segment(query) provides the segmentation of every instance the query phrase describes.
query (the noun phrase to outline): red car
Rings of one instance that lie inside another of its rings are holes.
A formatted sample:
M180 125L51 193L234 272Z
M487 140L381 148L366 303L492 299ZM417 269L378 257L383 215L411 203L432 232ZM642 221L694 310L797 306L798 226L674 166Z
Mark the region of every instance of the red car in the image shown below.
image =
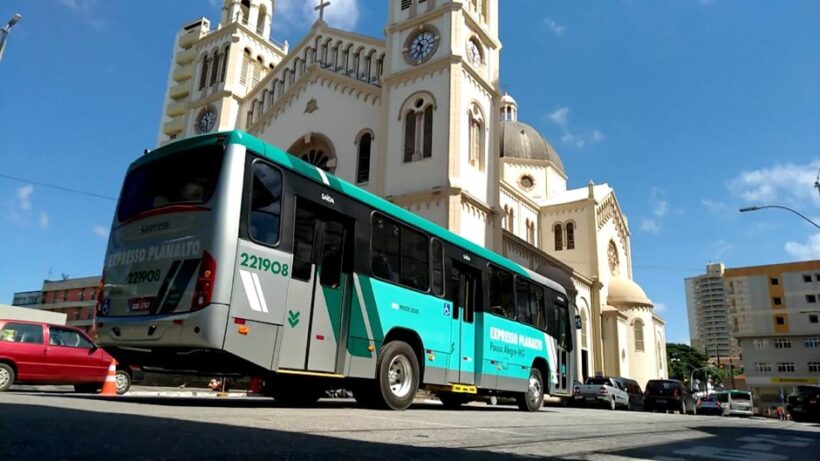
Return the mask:
M81 330L67 326L15 320L0 320L0 392L8 390L12 384L73 384L77 392L95 392L101 389L112 360L110 355L93 344L92 340ZM127 392L132 383L132 371L127 367L118 367L116 377L117 392L121 394Z

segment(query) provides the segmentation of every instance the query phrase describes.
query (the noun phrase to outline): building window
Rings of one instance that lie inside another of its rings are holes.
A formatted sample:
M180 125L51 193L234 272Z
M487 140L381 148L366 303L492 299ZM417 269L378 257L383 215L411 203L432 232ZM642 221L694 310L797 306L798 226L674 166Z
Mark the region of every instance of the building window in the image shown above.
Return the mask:
M777 364L777 368L778 372L783 373L794 373L795 371L795 367L794 362L778 362Z
M219 71L220 65L220 57L219 50L215 50L213 55L209 81L207 86L213 86L217 82L218 78Z
M804 344L806 348L820 348L820 337L809 337L804 339Z
M808 303L816 303L816 296L817 295L811 294L805 296L807 304Z
M776 316L775 318L777 326L778 325L785 325L785 317L781 316Z
M433 102L423 97L417 97L411 107L404 110L404 162L412 162L432 157L433 113Z
M765 362L755 362L755 370L760 373L770 373L772 370L771 363Z
M770 279L770 284L773 285L779 285L779 279L774 277L773 277L771 278Z
M563 250L563 228L561 224L555 224L554 229L554 243L555 251L559 251Z
M779 297L773 297L773 304L776 305L782 305L782 299Z
M566 246L567 250L571 250L575 248L574 227L574 223L570 222L566 224Z
M809 322L815 324L813 323L818 323L818 315L816 314L810 314L809 317Z
M252 61L251 54L249 49L245 49L243 53L242 63L240 77L240 85L247 85L248 79L249 69Z
M358 152L357 175L357 183L365 183L369 181L371 154L371 150L373 135L368 132L361 136L358 142Z
M769 340L767 339L754 339L754 341L753 341L755 349L759 350L763 350L768 349L769 345Z
M808 362L808 371L811 373L820 373L820 362Z
M634 322L634 330L635 350L639 352L644 352L644 323L639 319Z
M202 58L201 76L200 74L199 90L203 90L207 84L208 74L210 66L210 57L206 55Z
M811 275L804 274L803 276L803 280L805 283L809 283L813 280L812 279Z
M483 116L478 106L473 104L468 114L469 144L469 164L480 170L484 171L484 121Z
M505 205L504 210L505 210L504 227L506 230L512 233L514 230L514 212L512 206Z
M774 341L774 345L775 349L788 349L792 348L792 344L791 339L775 339Z
M535 232L535 223L527 219L526 222L526 226L527 242L533 245L536 243L535 238L536 233Z
M820 281L820 274L814 274L815 276L815 281Z
M412 3L412 0L401 0L401 10L404 10L409 9Z

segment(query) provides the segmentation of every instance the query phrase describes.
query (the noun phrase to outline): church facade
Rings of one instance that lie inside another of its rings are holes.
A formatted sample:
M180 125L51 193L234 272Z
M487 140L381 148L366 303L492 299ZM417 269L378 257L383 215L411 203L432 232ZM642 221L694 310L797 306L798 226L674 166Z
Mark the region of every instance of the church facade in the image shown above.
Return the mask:
M631 377L643 385L649 379L667 377L664 321L653 312L653 305L632 277L629 225L612 188L602 183L569 190L567 173L557 152L532 126L519 121L517 101L499 91L500 40L498 30L498 0L390 0L384 38L374 38L329 27L320 17L302 40L293 47L269 39L275 11L274 0L224 0L220 23L213 31L205 17L184 26L176 38L158 139L159 146L180 138L217 130L242 129L299 157L530 268L558 279L573 293L580 325L575 339L576 379L598 374Z

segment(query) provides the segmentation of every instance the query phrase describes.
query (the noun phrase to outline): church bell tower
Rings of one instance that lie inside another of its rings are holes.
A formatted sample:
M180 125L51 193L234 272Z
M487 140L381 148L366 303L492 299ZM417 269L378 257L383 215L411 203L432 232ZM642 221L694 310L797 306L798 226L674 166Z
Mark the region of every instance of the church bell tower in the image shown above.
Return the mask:
M384 164L384 194L396 203L428 218L480 245L500 250L500 217L496 217L498 186L497 134L499 122L499 56L501 45L498 35L498 0L396 0L390 2L387 36L387 56L383 81L388 124L387 146Z

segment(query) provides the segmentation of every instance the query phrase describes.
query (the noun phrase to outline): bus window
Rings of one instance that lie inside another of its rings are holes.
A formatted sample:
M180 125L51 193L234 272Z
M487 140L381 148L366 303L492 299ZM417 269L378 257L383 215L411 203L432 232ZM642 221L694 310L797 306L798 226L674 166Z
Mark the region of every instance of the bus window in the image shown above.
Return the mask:
M542 287L537 285L530 285L530 310L533 317L533 325L540 329L545 330L546 326L544 296L544 292Z
M557 338L559 334L558 313L556 303L558 294L550 289L546 289L545 294L545 308L546 328L548 335Z
M428 238L423 234L406 227L402 227L401 232L401 283L406 286L420 290L425 291L429 290L430 271Z
M533 324L533 319L530 310L530 296L529 283L525 280L518 278L516 281L516 319L521 322L528 324Z
M444 294L444 282L443 259L443 246L440 240L433 238L431 243L432 261L432 290L434 295L441 296Z
M291 274L292 272L292 278L305 281L310 280L312 267L315 226L315 217L314 213L301 207L297 206L295 215L294 236L294 255Z
M400 226L396 223L378 214L374 214L372 220L371 237L372 235L372 272L374 276L393 282L399 283L400 251Z
M261 162L256 162L253 166L253 173L251 197L250 201L249 228L250 237L257 242L269 245L275 245L279 242L281 207L282 185L282 174L278 169Z
M125 180L118 205L117 216L120 222L129 220L142 213L158 208L175 205L199 204L208 202L214 193L219 176L223 157L223 147L215 145L191 150L150 161L130 171Z
M490 268L490 287L489 291L490 297L490 313L511 319L515 319L514 294L514 279L511 273L491 265Z

